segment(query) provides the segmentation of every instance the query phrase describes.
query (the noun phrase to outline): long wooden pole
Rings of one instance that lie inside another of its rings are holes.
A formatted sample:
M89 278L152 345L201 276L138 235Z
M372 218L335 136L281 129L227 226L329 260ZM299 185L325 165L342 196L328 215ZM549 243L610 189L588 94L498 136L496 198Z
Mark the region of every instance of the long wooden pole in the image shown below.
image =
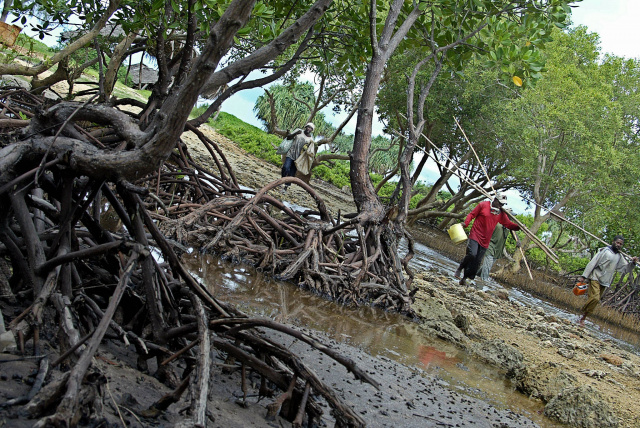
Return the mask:
M491 178L489 177L488 173L483 164L480 160L478 155L469 139L468 138L465 132L461 126L458 121L454 115L454 119L458 127L461 131L465 139L472 151L475 157L483 171L494 193L497 195L497 192L496 192L494 187L493 187Z
M520 226L522 232L534 242L534 244L540 248L551 260L557 264L559 264L559 260L556 254L550 249L521 222L517 218L507 211L505 211L512 221ZM441 163L438 159L433 158L427 151L420 147L417 147L421 150L428 156L432 157L433 160L441 166L449 171L473 187L479 192L488 198L492 197L481 187L477 185L474 181L467 177ZM445 153L441 150L423 133L421 133L428 143L443 156L454 164L456 163ZM399 114L406 119L406 117L401 113ZM402 138L406 138L400 134L398 134Z
M508 211L505 211L512 221L520 226L521 230L526 236L530 238L532 242L542 250L554 263L558 264L559 260L556 254L550 249L534 234L526 228L526 226L512 214ZM473 187L479 192L488 198L492 198L485 190L470 179L443 164L435 158L431 158L437 163ZM420 149L424 151L427 156L431 155L421 148ZM428 140L432 146L433 143ZM446 154L442 153L445 157ZM438 148L434 145L434 148Z
M518 247L520 251L524 262L528 272L528 274L531 280L533 280L532 274L530 268L528 264L521 246L518 246ZM511 229L511 233L514 239L518 242L518 239L514 231L512 230Z
M456 117L454 115L454 119L458 127L462 133L464 137L472 151L475 157L482 169L486 177L488 182L497 198L497 193L494 188L492 184L491 178L489 177L488 173L480 159L472 144L468 138L464 130L461 126ZM522 247L519 247L521 254L523 260L527 269L530 279L533 280L531 272ZM510 231L517 243L518 240L514 231ZM522 226L518 226L522 229Z
M526 199L526 200L543 209L549 212L553 217L562 221L566 222L576 228L605 245L611 245L608 243L597 236L586 230L580 226L569 220L555 213L551 210L533 201ZM622 255L632 259L632 256L626 253L621 252Z

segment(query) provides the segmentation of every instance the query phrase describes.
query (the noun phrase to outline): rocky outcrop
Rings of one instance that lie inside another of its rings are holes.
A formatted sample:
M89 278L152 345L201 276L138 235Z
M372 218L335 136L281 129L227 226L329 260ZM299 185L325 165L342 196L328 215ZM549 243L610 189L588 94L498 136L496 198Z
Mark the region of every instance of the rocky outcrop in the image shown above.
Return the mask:
M503 371L519 392L546 405L545 416L572 427L594 427L637 426L640 419L637 403L638 380L640 376L637 354L621 348L616 341L601 338L590 330L578 328L571 320L546 311L543 307L528 306L511 299L509 290L491 285L480 289L468 286L460 286L450 273L432 267L416 277L414 285L418 287L415 304L423 329L434 335L458 344L468 352Z
M549 402L563 390L568 387L574 387L578 385L577 380L574 376L568 373L562 365L550 363L546 363L536 366L532 366L528 368L527 373L516 381L516 389L526 395L532 398L539 399L545 403Z
M546 340L554 338L560 338L559 328L558 324L553 323L541 322L533 322L526 326L527 331L531 331L541 339Z
M550 418L573 427L588 428L613 428L619 426L619 422L602 396L597 390L587 385L588 386L567 387L549 401L545 407L544 414Z
M484 360L499 367L505 371L508 378L520 378L526 375L527 371L522 353L514 347L507 344L502 339L496 339L483 342L479 344L473 344L471 350L478 356Z
M467 342L467 338L457 325L451 313L442 302L431 296L420 291L416 296L413 306L414 309L421 319L420 324L420 328L426 331L428 334L459 345L462 345Z

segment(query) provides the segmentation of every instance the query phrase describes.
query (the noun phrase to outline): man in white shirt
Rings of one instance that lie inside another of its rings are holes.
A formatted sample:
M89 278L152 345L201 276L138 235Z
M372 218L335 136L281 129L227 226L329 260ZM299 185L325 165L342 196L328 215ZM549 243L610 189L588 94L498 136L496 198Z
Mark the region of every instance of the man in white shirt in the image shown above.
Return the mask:
M582 316L577 323L584 328L585 318L594 311L602 296L611 283L616 271L623 273L631 272L638 258L634 256L628 263L620 252L624 242L624 238L620 235L616 235L611 245L603 248L595 255L587 265L583 273L578 279L581 283L588 281L588 299L582 309Z
M289 139L293 138L293 141L287 153L281 172L281 177L295 177L297 170L295 163L295 161L303 150L305 146L313 142L312 132L314 131L315 127L313 123L309 122L305 126L303 130L297 129L285 138ZM289 188L290 182L284 185L284 192Z

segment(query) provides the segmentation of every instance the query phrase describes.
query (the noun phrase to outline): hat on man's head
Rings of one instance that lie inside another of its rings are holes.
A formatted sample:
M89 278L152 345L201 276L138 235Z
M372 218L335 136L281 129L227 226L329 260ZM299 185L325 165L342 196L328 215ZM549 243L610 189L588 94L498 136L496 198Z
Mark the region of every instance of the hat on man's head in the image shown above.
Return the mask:
M315 130L315 125L312 123L310 122L306 124L305 127L311 127L312 131Z
M505 194L497 192L495 198L493 198L502 204L502 205L506 205L507 201L507 197Z

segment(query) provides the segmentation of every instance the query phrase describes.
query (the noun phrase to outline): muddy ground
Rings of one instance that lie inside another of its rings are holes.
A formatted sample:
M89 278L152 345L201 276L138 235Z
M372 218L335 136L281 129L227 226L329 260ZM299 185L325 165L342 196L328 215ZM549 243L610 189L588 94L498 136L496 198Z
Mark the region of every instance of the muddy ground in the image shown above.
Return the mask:
M455 342L484 360L505 368L505 378L510 365L484 349L488 345L501 340L508 351L514 350L521 355L522 361L517 376L511 379L515 386L542 404L547 404L555 398L546 411L553 417L556 406L562 406L562 387L591 387L596 390L595 401L601 399L608 408L593 408L586 404L564 403L582 415L563 414L554 416L574 426L602 426L617 419L617 426L640 427L640 351L630 352L623 349L614 341L602 341L589 331L578 327L573 320L564 320L546 315L542 309L524 307L509 300L507 289L499 293L485 293L473 287L461 287L445 272L422 272L415 283L422 289L417 295L417 306L429 298L428 310L423 311L423 325L435 336ZM279 178L279 168L248 155L227 139L212 132L211 136L222 146L243 185L254 188ZM312 180L312 185L324 199L331 212L355 212L352 196L321 180ZM284 199L308 207L312 206L312 200L305 192L293 185ZM432 315L434 302L443 306L447 310L440 320ZM442 319L453 324L454 333L442 334ZM591 397L592 391L577 390L584 401ZM593 411L606 415L601 417L586 414ZM607 409L611 411L611 420L606 419ZM429 399L418 395L418 401L422 402ZM443 233L438 239L448 239ZM457 328L461 322L464 328ZM421 425L419 418L415 423Z
M499 367L512 384L544 406L552 417L565 421L570 426L607 426L640 427L640 356L611 341L603 341L570 321L557 319L536 308L525 307L510 301L507 290L484 292L472 287L462 287L446 272L417 272L416 310L422 315L421 324L425 332L453 342L481 359ZM370 427L429 427L433 426L514 427L537 426L531 419L452 390L437 378L416 368L403 366L388 359L373 357L356 348L324 338L318 332L309 332L356 361L382 384L379 392L369 385L361 384L332 360L292 340L291 345L326 383L334 387L343 399L355 408ZM152 377L153 365L146 373L136 370L135 352L109 340L94 359L95 369L100 373L102 398L99 408L102 418L82 422L88 426L172 426L185 421L184 409L188 407L190 398L186 396L162 415L154 418L144 416L144 409L171 390ZM265 398L259 401L254 391L250 391L246 401L242 400L239 371L225 374L219 368L213 370L213 389L209 395L209 427L286 427L291 425L282 418L266 422L266 405L273 399ZM243 186L257 188L280 177L278 168L245 153L231 142L207 129L207 134L221 145ZM28 393L39 363L34 359L23 359L14 352L0 354L0 404ZM332 213L355 211L351 196L325 183L313 180L312 185L324 199ZM32 426L35 422L21 413L22 405L0 408L0 427ZM301 206L312 207L312 199L294 186L284 198ZM11 305L0 299L0 307L7 321L17 315ZM186 137L193 154L207 156L193 144L196 138ZM320 426L333 426L333 420L327 408ZM55 344L55 331L50 331L41 339ZM55 349L45 348L52 360L56 358ZM550 418L545 426L557 426ZM54 369L49 377L56 378Z

